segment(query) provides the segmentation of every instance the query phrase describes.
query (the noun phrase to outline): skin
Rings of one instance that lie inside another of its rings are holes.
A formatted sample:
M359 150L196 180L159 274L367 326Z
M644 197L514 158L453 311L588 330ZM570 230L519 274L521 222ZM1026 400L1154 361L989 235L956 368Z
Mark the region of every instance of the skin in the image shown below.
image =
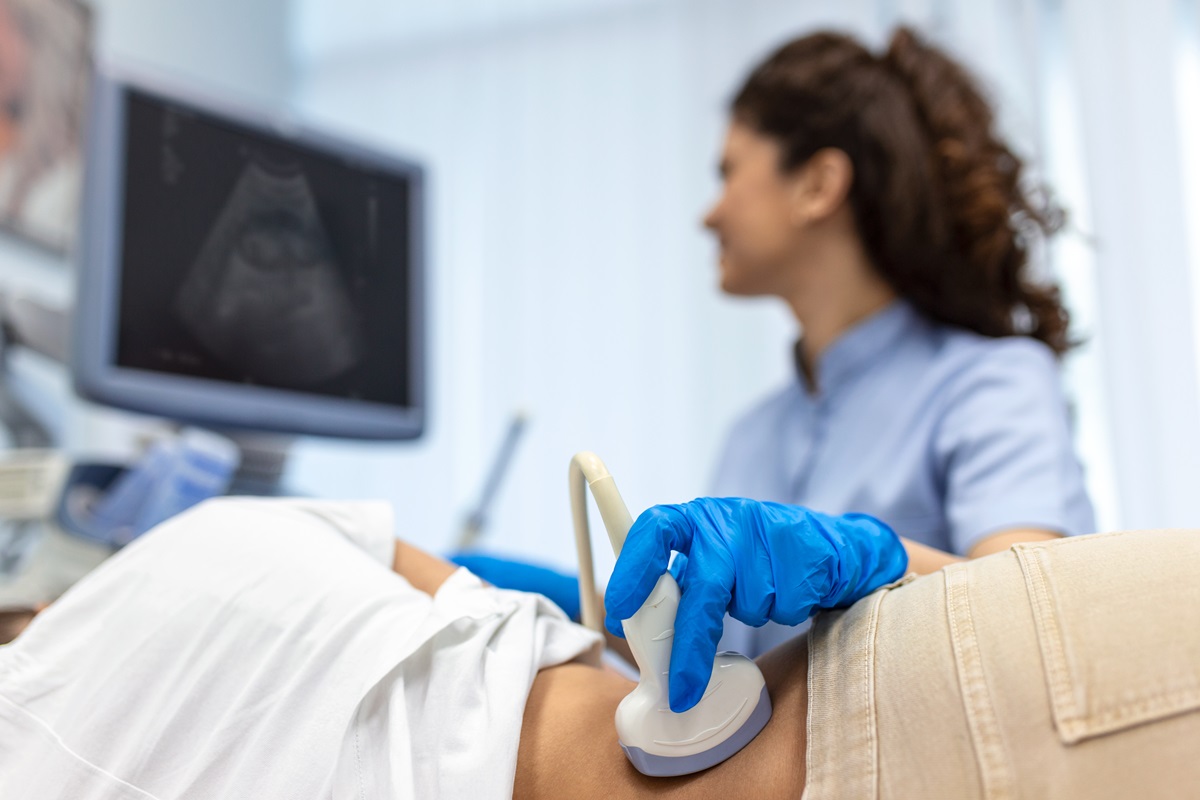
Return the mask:
M775 296L786 302L803 329L802 351L810 365L845 330L888 305L897 296L872 265L858 234L848 197L854 169L844 152L830 148L818 151L807 163L791 171L780 170L782 152L778 142L735 120L729 126L719 167L723 184L722 193L702 221L716 236L719 244L720 284L723 291L738 296Z
M775 296L787 303L804 333L801 345L803 366L812 387L819 379L813 368L822 353L845 331L893 302L897 296L872 263L858 233L849 199L854 167L844 151L825 147L796 169L782 170L783 152L778 142L736 119L729 124L719 166L722 183L721 194L703 219L703 225L715 234L719 244L720 286L727 293L740 296ZM1002 529L978 542L969 554L970 559L1001 551L1017 543L1058 538L1058 532L1028 528ZM905 539L911 570L925 575L964 558Z

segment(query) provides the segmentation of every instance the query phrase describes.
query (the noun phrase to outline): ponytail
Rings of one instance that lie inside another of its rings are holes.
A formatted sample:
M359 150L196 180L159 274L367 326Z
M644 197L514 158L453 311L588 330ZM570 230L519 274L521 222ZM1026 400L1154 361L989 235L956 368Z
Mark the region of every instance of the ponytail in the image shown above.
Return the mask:
M1064 218L1045 192L1028 192L1022 184L1023 163L994 132L993 112L972 78L961 66L904 27L897 29L884 56L877 58L850 37L822 32L789 42L754 70L733 102L733 116L782 144L785 170L800 166L819 149L831 147L846 151L855 169L849 197L863 241L877 269L899 294L930 318L993 337L1022 334L1038 339L1060 355L1074 345L1068 337L1069 318L1057 286L1035 283L1028 275L1028 250L1035 238L1054 234Z

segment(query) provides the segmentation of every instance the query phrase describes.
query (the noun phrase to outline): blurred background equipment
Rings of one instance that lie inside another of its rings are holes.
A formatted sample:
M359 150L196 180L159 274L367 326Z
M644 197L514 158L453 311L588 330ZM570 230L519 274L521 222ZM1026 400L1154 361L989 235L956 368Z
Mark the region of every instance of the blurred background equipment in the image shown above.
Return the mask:
M481 492L473 509L467 514L455 548L461 551L470 550L478 545L486 524L488 512L503 479L511 466L512 459L523 432L528 422L528 416L522 411L518 411L513 416L503 439L488 472Z
M74 242L83 165L82 142L90 64L92 17L90 7L74 0L0 0L0 226L58 252L67 252Z

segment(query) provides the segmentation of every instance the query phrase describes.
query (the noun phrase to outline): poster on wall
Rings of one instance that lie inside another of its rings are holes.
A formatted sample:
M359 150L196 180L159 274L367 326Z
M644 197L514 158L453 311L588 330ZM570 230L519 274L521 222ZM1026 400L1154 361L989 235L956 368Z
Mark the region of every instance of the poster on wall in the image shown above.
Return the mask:
M83 172L82 138L88 98L92 18L89 9L75 0L0 0L0 228L63 254L69 251L75 240Z

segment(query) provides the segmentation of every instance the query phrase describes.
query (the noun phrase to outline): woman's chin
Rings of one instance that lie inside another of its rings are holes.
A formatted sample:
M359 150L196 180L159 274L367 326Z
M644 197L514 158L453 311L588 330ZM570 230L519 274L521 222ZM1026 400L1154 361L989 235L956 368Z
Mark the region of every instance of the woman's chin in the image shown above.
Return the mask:
M721 291L727 295L743 297L755 297L773 294L773 286L775 282L771 280L772 270L761 268L758 263L734 265L723 256L719 263L718 281Z
M736 275L723 265L718 274L718 282L720 289L723 293L734 295L740 294L739 287L739 282Z
M728 295L742 297L748 297L757 296L765 293L747 281L734 274L728 272L722 271L719 277L719 285L722 292Z

